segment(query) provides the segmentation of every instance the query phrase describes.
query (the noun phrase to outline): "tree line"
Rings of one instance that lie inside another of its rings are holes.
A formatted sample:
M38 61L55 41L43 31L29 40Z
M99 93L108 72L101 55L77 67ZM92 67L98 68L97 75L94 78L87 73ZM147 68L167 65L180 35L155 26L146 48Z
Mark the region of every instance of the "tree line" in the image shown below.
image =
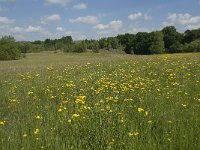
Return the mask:
M159 31L154 31L149 33L145 32L139 32L136 34L131 34L127 33L122 35L120 35L113 37L102 38L98 40L89 40L73 41L72 36L65 36L59 39L47 39L43 41L38 40L33 42L28 41L24 41L16 42L14 37L8 36L3 36L0 40L0 60L7 60L18 59L24 56L25 58L26 53L34 52L49 51L53 51L58 52L56 51L71 52L83 52L90 51L98 53L102 49L109 50L116 49L114 50L124 51L128 54L146 54L144 55L153 54L171 53L192 52L200 52L200 28L192 30L187 30L183 33L179 33L174 26L168 26Z

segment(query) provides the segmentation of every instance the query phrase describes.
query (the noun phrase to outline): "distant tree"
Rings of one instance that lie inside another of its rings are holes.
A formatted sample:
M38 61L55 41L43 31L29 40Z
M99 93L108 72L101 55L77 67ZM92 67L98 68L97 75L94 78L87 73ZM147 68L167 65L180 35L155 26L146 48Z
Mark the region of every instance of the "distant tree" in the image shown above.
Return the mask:
M92 42L91 46L91 50L96 53L98 53L100 48L99 47L99 43L97 41L93 41L95 42Z
M175 27L173 26L168 26L164 28L163 27L162 31L164 35L164 42L166 50L169 52L170 48L172 45L176 45L179 41L179 43L184 43L184 35L177 32Z
M132 46L134 50L135 55L136 54L146 54L150 53L148 51L150 44L150 34L149 34L145 32L140 32L138 33L137 33L133 44L135 44Z
M120 45L127 46L129 44L135 39L135 36L136 35L127 33L123 35L118 35L117 38L119 42Z
M18 42L18 47L21 52L22 53L26 54L30 48L30 43L28 42Z
M170 47L168 53L179 53L183 52L184 46L184 45L177 41L172 45Z
M112 48L111 42L111 38L107 38L106 41L106 47L105 47L107 50L111 50Z
M103 38L99 40L99 45L101 50L102 49L107 48L107 42L106 38Z
M80 53L88 51L87 50L86 44L82 41L77 41L67 47L67 50L66 48L64 52L73 52Z
M185 46L185 50L183 51L188 52L200 52L200 39L196 39L198 40L193 41Z
M162 32L157 31L155 32L150 33L149 39L150 43L150 45L148 49L148 52L146 53L151 54L160 54L165 52L165 50L163 38L164 36Z
M113 49L118 49L120 46L118 39L116 37L112 37L111 39L110 37L110 42L112 50Z
M189 43L195 40L200 39L200 28L198 29L190 30L186 30L184 33L184 39L185 43Z
M0 40L0 60L14 60L19 59L21 54L19 49L18 48L17 43L15 41L14 37L8 36L3 36Z

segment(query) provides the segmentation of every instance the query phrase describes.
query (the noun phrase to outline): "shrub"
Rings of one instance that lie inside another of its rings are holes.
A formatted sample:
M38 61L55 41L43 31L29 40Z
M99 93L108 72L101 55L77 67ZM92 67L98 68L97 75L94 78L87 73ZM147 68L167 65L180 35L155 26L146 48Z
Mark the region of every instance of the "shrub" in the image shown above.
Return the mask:
M14 38L10 36L5 36L1 38L0 41L0 60L14 60L19 59L21 54L20 51L21 50L19 50Z
M186 50L184 51L189 52L200 52L200 39L193 41L186 46Z

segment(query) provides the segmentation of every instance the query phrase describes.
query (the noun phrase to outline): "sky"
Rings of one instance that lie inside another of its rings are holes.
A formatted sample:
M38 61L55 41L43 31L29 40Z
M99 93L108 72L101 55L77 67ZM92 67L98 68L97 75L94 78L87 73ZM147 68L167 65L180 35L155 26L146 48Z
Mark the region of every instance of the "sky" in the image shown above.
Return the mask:
M25 41L44 40L48 38L53 39L71 35L74 40L91 39L98 39L103 37L114 36L119 34L130 33L136 34L138 32L149 32L162 29L163 27L171 25L175 26L179 32L183 32L188 29L195 29L200 28L200 0L0 0L0 37L6 35L14 36L17 41Z

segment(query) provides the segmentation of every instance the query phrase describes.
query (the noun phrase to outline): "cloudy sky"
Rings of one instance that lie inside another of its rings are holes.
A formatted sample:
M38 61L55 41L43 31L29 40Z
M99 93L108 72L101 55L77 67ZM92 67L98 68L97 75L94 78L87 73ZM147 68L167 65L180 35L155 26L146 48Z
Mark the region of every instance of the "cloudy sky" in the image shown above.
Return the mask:
M159 30L168 25L174 25L178 31L182 32L187 29L191 29L200 28L200 0L0 0L0 36L7 35L12 35L18 40L43 40L47 38L59 38L63 36L70 35L76 40L85 39L85 38L92 39L90 38L97 39L103 37L126 33L135 33L143 31L148 32L155 30Z

